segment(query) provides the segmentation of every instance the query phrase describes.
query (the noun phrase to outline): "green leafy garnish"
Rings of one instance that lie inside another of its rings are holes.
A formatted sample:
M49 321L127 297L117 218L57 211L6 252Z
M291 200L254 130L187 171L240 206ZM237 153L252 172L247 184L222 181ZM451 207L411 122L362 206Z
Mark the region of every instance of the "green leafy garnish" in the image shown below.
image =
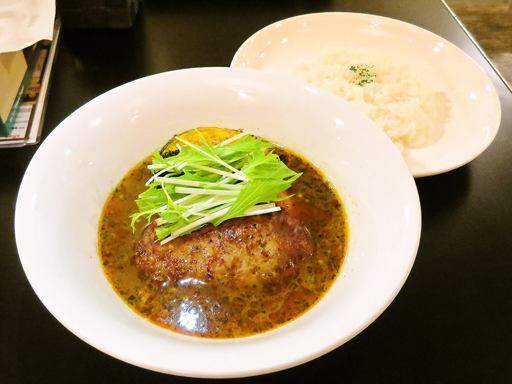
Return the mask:
M360 64L358 65L353 65L349 67L350 71L354 72L354 75L352 81L356 84L360 86L374 82L376 75L373 71L373 65Z
M280 207L274 202L288 198L279 195L288 188L302 175L289 169L273 151L274 145L262 139L242 132L216 145L212 145L201 136L201 144L192 143L181 136L174 137L178 151L167 157L157 151L153 152L152 162L148 167L153 175L146 183L147 189L140 194L136 202L139 211L131 216L133 229L139 219L155 220L156 225L155 234L162 244L194 231L209 223L217 226L228 219L279 211Z

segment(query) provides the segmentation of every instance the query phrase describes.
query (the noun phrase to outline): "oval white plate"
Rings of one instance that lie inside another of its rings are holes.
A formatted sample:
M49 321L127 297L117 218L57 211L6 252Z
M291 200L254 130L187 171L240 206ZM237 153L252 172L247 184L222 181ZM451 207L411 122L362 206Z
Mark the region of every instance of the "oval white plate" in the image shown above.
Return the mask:
M15 219L16 240L22 265L33 288L46 307L68 329L93 346L124 361L153 370L180 375L202 377L239 377L274 371L296 365L316 357L342 344L370 324L389 304L402 286L414 261L420 234L420 206L415 184L401 156L388 138L365 117L339 99L298 81L263 71L211 68L168 72L134 81L105 93L80 108L62 122L39 147L24 176L17 200ZM341 274L327 294L316 306L298 319L273 331L246 338L227 340L209 340L180 335L156 326L134 313L115 293L104 276L97 254L97 231L100 212L109 193L128 170L175 134L197 126L218 126L243 129L296 150L321 167L340 193L345 203L350 224L349 247Z
M265 69L294 74L299 66L319 59L329 52L353 50L359 53L388 57L394 61L407 65L438 91L444 92L448 100L448 118L439 129L444 133L437 141L426 147L406 150L404 156L412 174L417 177L439 174L459 167L473 160L489 146L498 131L501 115L499 99L491 81L479 66L459 48L441 37L417 26L396 20L367 14L347 13L318 13L294 17L271 24L252 35L237 51L231 63L231 67Z

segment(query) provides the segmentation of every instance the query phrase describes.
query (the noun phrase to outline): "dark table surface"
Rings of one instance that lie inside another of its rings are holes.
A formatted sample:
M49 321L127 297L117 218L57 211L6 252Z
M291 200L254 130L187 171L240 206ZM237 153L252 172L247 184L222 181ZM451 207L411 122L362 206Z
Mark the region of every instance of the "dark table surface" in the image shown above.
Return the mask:
M492 79L499 93L503 112L500 130L493 144L478 158L468 165L443 175L416 180L423 210L423 233L415 265L402 291L381 317L354 339L327 355L298 367L269 375L238 380L245 382L293 383L310 381L370 383L512 383L512 95L443 4L435 0L407 1L330 1L228 2L147 0L133 29L124 30L63 30L46 116L43 138L69 114L94 97L116 86L140 77L173 69L207 66L228 66L235 51L244 40L260 28L277 20L303 13L338 10L371 13L397 18L431 30L458 45L477 61ZM4 216L0 220L0 383L109 383L132 382L157 383L187 383L195 380L159 374L132 366L105 355L78 339L57 322L37 299L24 274L18 258L14 236L14 211L16 196L24 171L37 148L33 147L0 150L0 209Z

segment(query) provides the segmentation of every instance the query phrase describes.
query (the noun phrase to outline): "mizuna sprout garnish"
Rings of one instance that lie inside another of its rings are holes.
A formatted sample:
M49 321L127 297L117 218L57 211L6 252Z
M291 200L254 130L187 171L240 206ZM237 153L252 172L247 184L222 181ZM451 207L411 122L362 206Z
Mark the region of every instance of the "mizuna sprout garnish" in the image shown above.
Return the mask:
M274 145L262 139L242 132L216 145L212 145L202 137L201 144L195 144L179 136L174 138L179 153L164 158L158 150L153 153L152 164L147 166L153 174L146 183L147 189L135 200L139 211L131 216L133 229L138 219L155 220L156 226L155 232L158 239L164 244L178 237L192 232L209 223L216 226L229 219L239 217L264 214L279 211L280 207L274 202L288 198L279 195L289 187L302 175L288 168L272 150Z

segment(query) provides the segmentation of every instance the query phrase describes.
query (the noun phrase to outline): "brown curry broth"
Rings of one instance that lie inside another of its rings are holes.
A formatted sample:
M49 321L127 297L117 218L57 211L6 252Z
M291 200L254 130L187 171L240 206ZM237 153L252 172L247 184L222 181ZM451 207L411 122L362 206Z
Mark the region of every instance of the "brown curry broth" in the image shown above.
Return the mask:
M136 211L135 198L145 189L144 182L151 176L146 167L150 162L149 158L134 167L122 180L109 197L105 205L99 228L99 253L106 275L118 294L128 303L133 310L160 326L182 333L215 338L242 337L272 329L297 317L317 302L332 284L339 272L345 251L347 238L347 225L341 200L323 176L310 163L287 150L277 149L277 153L286 155L288 167L303 174L289 191L298 202L307 206L304 222L312 236L315 251L313 256L300 265L300 272L294 280L286 282L270 291L255 287L247 287L242 290L225 285L221 286L191 284L183 286L171 286L159 285L137 269L133 260L135 247L145 223L139 223L134 235L131 229L129 215Z

